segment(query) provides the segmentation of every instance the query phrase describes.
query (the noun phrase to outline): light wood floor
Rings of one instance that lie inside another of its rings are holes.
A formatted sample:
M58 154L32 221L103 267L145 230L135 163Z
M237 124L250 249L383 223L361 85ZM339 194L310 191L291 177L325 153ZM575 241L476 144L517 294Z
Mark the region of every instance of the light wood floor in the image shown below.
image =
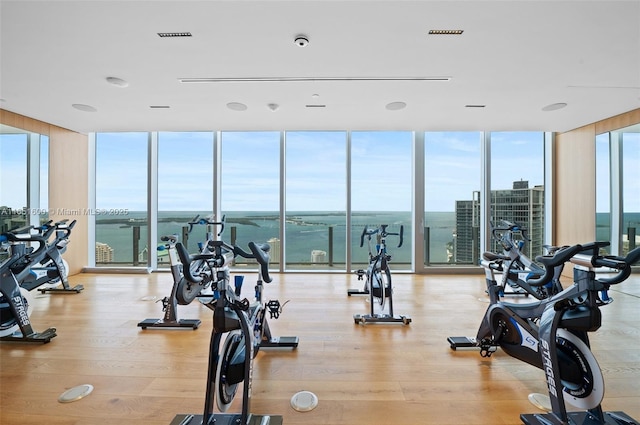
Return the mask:
M300 338L298 350L260 351L255 362L252 412L282 415L286 425L495 424L520 424L519 413L539 412L527 399L528 393L545 391L543 372L498 352L489 359L481 358L477 352L450 351L447 336L474 336L486 306L483 276L448 276L394 275L395 313L412 316L411 325L355 325L352 315L369 311L364 297L346 297L347 288L361 288L362 284L349 274L274 274L274 282L266 286L266 299L290 300L279 320L269 321L274 335L294 335ZM167 272L148 275L106 275L82 274L70 277L72 284L83 284L86 289L78 295L35 294L35 309L31 317L36 331L55 326L59 335L46 345L0 342L0 421L3 425L24 424L74 425L108 424L168 425L177 413L201 413L205 388L207 354L211 327L211 311L195 302L178 308L180 318L200 318L203 323L198 330L141 330L136 324L145 318L162 317L160 303L144 300L151 295L159 299L169 293L172 278ZM592 336L592 346L608 384L603 405L606 410L621 410L638 419L640 414L640 276L636 275L612 291L614 303L603 308L603 327ZM311 412L298 413L289 406L291 395L302 390L313 391L319 398L319 406ZM65 390L81 384L92 384L95 389L87 398L71 403L58 403L57 398ZM246 273L245 290L251 290L252 274Z

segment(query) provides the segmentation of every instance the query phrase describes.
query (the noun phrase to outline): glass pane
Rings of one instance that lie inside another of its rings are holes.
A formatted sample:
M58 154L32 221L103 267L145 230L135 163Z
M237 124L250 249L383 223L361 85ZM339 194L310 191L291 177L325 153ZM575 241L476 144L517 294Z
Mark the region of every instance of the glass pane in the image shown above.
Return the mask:
M158 238L167 235L178 235L178 240L184 244L191 253L198 252L198 243L206 240L206 227L201 225L189 226L189 222L197 216L204 217L211 216L213 211L213 132L160 132L158 136L158 227L157 232ZM158 253L158 267L168 267L168 252L161 249ZM165 245L158 239L158 246Z
M596 161L595 165L596 181L596 240L603 241L611 241L611 206L610 189L611 185L610 164L610 145L609 132L596 136L596 151L595 155ZM603 249L610 253L611 251L610 246Z
M622 171L622 199L623 203L622 240L623 247L621 255L625 255L631 250L640 245L640 240L638 232L640 229L640 132L640 126L636 126L636 132L624 132L622 142Z
M15 133L4 133L0 134L0 230L4 231L19 227L26 225L28 217L25 216L27 205L27 147L28 135L25 133L17 132ZM9 128L3 126L3 131L14 131Z
M96 133L96 211L94 212L96 221L96 266L146 266L147 216L147 167L148 133Z
M48 191L49 181L48 177L49 165L49 136L40 136L40 159L39 176L40 188L39 199L40 221L44 223L48 220L49 216L48 211Z
M425 249L424 265L469 265L477 263L479 240L479 202L481 167L481 132L426 132L425 137L425 217L424 221Z
M345 269L346 211L346 132L286 132L286 202L285 255L286 269Z
M247 251L249 241L261 243L267 242L271 245L270 264L275 266L279 263L281 246L280 239L279 187L280 177L280 132L223 132L221 138L222 147L221 210L225 217L226 224L223 239ZM234 266L239 267L247 264L247 260L238 257Z
M390 269L411 270L412 238L411 214L412 200L412 154L413 134L409 132L352 132L351 137L351 173L352 239L351 244L353 269L366 268L369 252L366 239L360 248L361 236L365 226L376 228L382 225L388 225L387 231L391 233L400 233L402 226L403 236L403 245L399 247L400 235L387 237L388 252L391 256ZM375 254L375 245L371 247Z
M493 132L491 136L491 191L490 222L497 226L504 220L517 224L524 232L517 237L524 239L523 253L530 258L543 254L544 234L544 132ZM491 250L495 252L502 252L502 248L497 240L493 239L491 245Z

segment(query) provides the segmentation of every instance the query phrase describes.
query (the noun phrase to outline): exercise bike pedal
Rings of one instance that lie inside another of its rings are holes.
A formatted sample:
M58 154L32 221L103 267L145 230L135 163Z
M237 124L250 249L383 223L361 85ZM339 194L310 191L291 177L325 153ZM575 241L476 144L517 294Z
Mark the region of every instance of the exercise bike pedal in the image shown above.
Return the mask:
M5 336L0 339L2 341L24 342L35 343L49 343L51 339L57 336L55 328L49 328L42 332L35 332L29 335L25 336L19 331L18 331L13 334Z
M175 416L170 425L238 425L241 421L241 415L237 414L214 414L210 416L209 421L205 424L203 420L203 415L190 415L180 414ZM283 417L279 415L262 415L250 414L246 425L283 425Z

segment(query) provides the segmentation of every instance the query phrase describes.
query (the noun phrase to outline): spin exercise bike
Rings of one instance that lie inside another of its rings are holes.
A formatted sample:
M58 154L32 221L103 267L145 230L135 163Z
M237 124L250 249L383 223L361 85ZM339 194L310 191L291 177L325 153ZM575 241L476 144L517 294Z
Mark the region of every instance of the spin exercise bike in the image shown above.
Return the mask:
M278 318L281 309L278 302L270 301L264 305L262 301L262 293L263 281L268 283L272 281L268 271L270 245L249 242L250 253L222 241L214 240L207 243L210 252L190 255L181 243L176 244L177 251L184 268L184 277L195 285L208 280L214 293L211 302L204 304L213 311L213 327L209 350L209 357L204 409L203 415L179 414L173 420L170 425L282 425L282 416L256 415L250 413L251 390L253 370L253 360L260 348L275 347L285 347L295 349L298 344L298 337L282 337L276 338L271 335L266 319L267 309L272 318ZM240 298L243 280L243 276L234 276L234 287L231 287L229 265L238 256L256 260L259 266L257 282L255 286L255 302ZM234 400L238 387L242 382L243 386L241 413L233 414L225 413ZM202 259L206 264L196 276L192 272L191 263ZM213 408L214 401L221 413L214 413ZM226 337L221 347L222 337L225 333ZM224 222L213 223L224 227Z
M377 228L372 229L365 226L360 239L360 247L364 246L364 238L367 237L369 253L369 263L366 270L357 270L358 280L366 277L363 291L349 290L347 295L362 294L368 294L370 299L370 314L356 314L353 316L355 324L376 323L401 323L407 326L411 321L411 317L404 315L395 315L393 309L393 292L390 269L388 264L391 259L391 255L387 253L386 238L391 235L399 236L398 249L403 243L403 225L398 233L387 232L388 225L381 225ZM372 248L372 235L376 235L376 245L375 254ZM388 297L388 313L384 313L385 304ZM380 306L380 313L375 312L375 304Z
M200 319L178 319L177 310L178 304L183 305L187 305L197 297L203 288L201 285L187 282L183 275L182 268L182 264L178 259L177 251L175 247L178 241L177 235L167 235L160 238L165 244L158 247L158 250L167 250L170 263L171 274L173 279L173 283L171 292L169 296L162 299L162 308L164 315L162 319L147 318L136 325L144 330L148 328L190 328L194 330L198 328L201 323Z
M33 225L3 233L0 237L0 243L9 243L9 257L0 264L0 340L5 341L48 343L56 334L56 328L49 328L42 332L36 332L33 328L29 317L31 308L27 290L21 287L20 284L30 272L30 266L40 263L46 254L47 246L47 240L54 231L53 226L41 234L30 234ZM30 242L35 242L39 245L35 249L26 246ZM18 269L22 270L20 272L14 271Z
M496 227L492 226L492 236L503 248L503 254L486 252L482 255L486 258L502 261L504 270L501 283L503 290L502 295L517 295L532 296L538 299L545 299L564 290L559 280L565 264L557 266L552 280L542 285L531 285L529 281L530 277L541 277L544 273L544 269L533 261L522 252L526 241L529 241L526 229L512 222L505 220L501 220L501 225ZM544 245L547 254L552 254L560 247ZM514 233L521 234L521 239L514 238ZM511 288L512 292L507 292L506 288Z
M176 248L178 241L178 235L166 235L159 238L165 243L157 247L158 251L167 251L169 259L173 283L170 295L161 299L164 315L162 319L149 318L137 323L142 329L153 328L186 328L197 329L202 322L198 319L177 319L177 305L187 305L199 297L206 298L202 292L210 286L210 280L202 280L196 284L184 278L183 265L180 261ZM189 227L187 233L191 233L194 225L201 225L212 226L217 223L205 218L201 218L198 215L188 223ZM195 260L189 264L191 275L198 275L205 264L204 260ZM214 240L213 231L206 231L206 237L207 243L199 243L200 253L209 253L208 242ZM218 235L222 233L223 227Z
M521 414L520 419L528 425L639 425L637 421L620 411L604 412L601 405L604 395L604 380L597 362L589 347L588 333L596 331L601 325L601 314L600 307L609 303L598 296L600 292L627 279L631 273L631 266L640 260L640 248L636 248L623 257L599 255L600 249L609 245L609 242L591 242L586 244L560 248L552 256L540 256L535 259L544 266L544 274L538 278L531 278L528 282L536 285L543 284L552 280L557 267L567 262L574 263L573 285L559 293L548 298L530 303L507 303L499 300L499 287L494 277L494 271L502 272L502 260L483 259L481 263L485 270L487 285L491 303L484 316L476 337L449 337L448 342L453 350L460 348L479 348L481 356L490 357L499 347L509 355L545 371L551 410L545 414ZM596 269L607 267L617 272L614 276L596 278ZM565 401L582 411L567 412Z
M30 272L21 283L22 287L30 291L37 288L40 293L79 293L84 289L83 285L78 285L71 287L68 280L68 272L69 268L67 262L61 256L66 250L71 232L76 223L76 219L69 223L67 219L54 223L50 221L34 229L36 229L41 235L50 228L55 229L55 238L51 243L47 242L47 248L43 260L36 265L30 266Z

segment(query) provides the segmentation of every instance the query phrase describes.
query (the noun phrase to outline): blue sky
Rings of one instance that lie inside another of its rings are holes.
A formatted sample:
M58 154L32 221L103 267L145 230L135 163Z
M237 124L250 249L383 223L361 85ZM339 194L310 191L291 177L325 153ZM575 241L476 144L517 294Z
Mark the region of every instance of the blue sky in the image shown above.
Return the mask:
M351 132L352 186L352 210L357 211L407 211L411 209L412 161L411 132ZM286 175L287 209L293 211L340 211L346 208L346 132L287 132ZM222 137L222 209L228 211L277 211L279 207L280 136L278 132L223 132ZM192 132L188 133L159 133L159 192L158 201L160 210L208 210L213 209L212 132ZM480 189L480 132L430 132L425 135L426 202L428 211L453 211L455 200L471 199L473 191ZM97 207L146 210L146 187L147 133L98 133L97 138ZM510 189L514 180L528 180L530 186L543 184L543 167L542 132L503 132L492 134L492 189ZM12 135L3 135L0 147L0 175L1 203L13 206L25 205L26 153L22 143ZM640 134L630 134L625 156L625 204L627 210L640 210L640 178L640 157Z
M287 132L286 175L287 210L327 211L344 210L346 206L346 132ZM362 211L380 210L407 211L411 208L412 163L411 132L352 132L352 209ZM222 136L222 208L229 211L260 210L274 211L279 209L279 132L225 132ZM159 133L159 210L204 210L212 207L212 133ZM427 200L428 209L434 211L453 211L456 199L471 199L473 191L479 189L480 175L480 133L428 133L426 138ZM146 133L132 134L98 134L98 208L128 208L132 210L145 209L144 192L146 188ZM514 180L529 180L531 185L543 183L541 133L493 133L494 157L493 188L508 189Z

